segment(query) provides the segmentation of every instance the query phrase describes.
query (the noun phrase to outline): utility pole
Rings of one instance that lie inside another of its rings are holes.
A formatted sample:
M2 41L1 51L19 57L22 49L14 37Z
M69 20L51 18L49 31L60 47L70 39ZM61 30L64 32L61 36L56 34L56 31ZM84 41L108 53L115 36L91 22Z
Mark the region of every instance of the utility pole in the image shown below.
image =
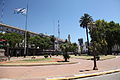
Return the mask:
M59 45L60 33L60 28L59 19L58 22L58 34L57 45L57 49L59 52Z
M70 42L71 38L69 33L68 37L68 41L70 44L71 40Z
M60 38L60 28L59 19L58 22L58 38Z

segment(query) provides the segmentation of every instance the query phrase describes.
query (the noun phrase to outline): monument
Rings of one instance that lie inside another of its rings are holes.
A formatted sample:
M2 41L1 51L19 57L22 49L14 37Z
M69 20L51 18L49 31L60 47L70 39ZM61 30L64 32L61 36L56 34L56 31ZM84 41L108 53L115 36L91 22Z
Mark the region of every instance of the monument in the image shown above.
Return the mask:
M5 55L5 50L4 49L0 49L0 62L5 61L7 61L7 57Z

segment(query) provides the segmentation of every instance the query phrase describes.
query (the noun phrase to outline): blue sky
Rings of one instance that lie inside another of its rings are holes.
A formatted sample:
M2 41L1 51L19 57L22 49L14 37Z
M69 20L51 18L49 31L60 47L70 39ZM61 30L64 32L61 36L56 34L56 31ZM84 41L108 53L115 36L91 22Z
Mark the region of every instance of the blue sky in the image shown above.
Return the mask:
M58 29L57 31L58 19L60 22L60 38L65 39L69 36L67 35L70 34L71 36L71 41L74 42L78 42L78 38L83 38L85 43L86 39L85 29L79 27L79 20L81 16L85 13L87 13L92 16L92 17L94 20L103 19L107 21L115 21L116 23L120 23L120 0L29 0L29 4L28 19L28 30L39 33L45 33L45 34L58 36ZM24 29L25 23L25 16L18 14L14 14L14 9L17 8L26 8L26 4L27 0L5 0L5 5L3 19L3 23L14 26ZM1 5L2 0L0 0L0 17L1 15L2 3Z

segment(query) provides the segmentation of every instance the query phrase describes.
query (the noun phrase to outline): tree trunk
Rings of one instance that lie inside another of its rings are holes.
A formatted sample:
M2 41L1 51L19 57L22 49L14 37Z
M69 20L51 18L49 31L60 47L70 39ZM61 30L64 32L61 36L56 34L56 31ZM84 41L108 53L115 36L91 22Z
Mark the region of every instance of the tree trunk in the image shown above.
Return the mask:
M65 58L65 62L67 62L67 58Z
M94 65L93 70L98 70L96 62L96 54L95 56L96 53L95 52L93 53L94 57Z
M108 52L107 50L108 54L112 55L112 47L108 45Z
M88 46L89 48L89 41L88 32L88 28L86 26L86 32L87 42L88 54L89 56L90 54L90 52Z
M68 60L67 56L67 52L65 52L64 55L65 62L67 62L67 58Z
M55 52L54 53L55 50L55 40L53 43L53 55Z
M10 55L9 50L10 50L8 46L7 48L7 55L9 62L10 60Z
M36 51L36 47L33 52L33 56L34 58Z

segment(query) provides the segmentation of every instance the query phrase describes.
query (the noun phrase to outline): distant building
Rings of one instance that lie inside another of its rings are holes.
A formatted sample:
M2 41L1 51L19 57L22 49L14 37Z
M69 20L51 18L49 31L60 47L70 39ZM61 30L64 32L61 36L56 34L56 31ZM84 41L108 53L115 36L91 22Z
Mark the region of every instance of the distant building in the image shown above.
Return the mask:
M8 25L0 23L0 30L1 32L10 33L16 33L24 35L25 34L25 30L15 27ZM30 34L31 38L33 36L39 35L39 34L29 31L26 31Z
M83 53L86 53L88 50L87 46L87 42L86 42L84 43L83 44Z
M16 33L24 35L25 34L25 30L23 29L22 29L12 26L0 23L0 31L6 33ZM41 33L37 33L29 31L26 31L30 34L30 38L31 37L38 35L44 37L49 37L51 36ZM65 40L57 38L58 41L62 42L63 41L64 43ZM56 37L55 36L55 38L56 38Z
M83 44L83 38L79 38L78 41L80 46L84 45Z
M23 29L22 29L12 26L0 23L0 32L5 33L17 33L23 35L25 34L25 30ZM29 33L30 37L33 37L39 35L37 36L46 37L51 37L51 36L41 33L37 34L39 33L32 32L30 31L26 31ZM58 50L59 50L59 44L63 42L65 42L65 40L58 38L55 37L55 42L54 46L55 44L55 49Z
M79 38L78 40L79 46L79 50L78 51L82 53L86 53L88 50L87 46L87 42L83 43L83 38Z
M69 40L71 40L70 33L68 36L68 42L72 42Z

